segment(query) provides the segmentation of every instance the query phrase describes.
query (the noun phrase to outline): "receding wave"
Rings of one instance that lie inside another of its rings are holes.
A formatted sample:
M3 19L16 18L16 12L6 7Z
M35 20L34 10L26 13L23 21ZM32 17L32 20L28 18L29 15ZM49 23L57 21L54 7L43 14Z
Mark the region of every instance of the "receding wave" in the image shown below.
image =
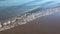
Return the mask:
M0 31L12 28L16 26L25 24L36 19L37 18L49 15L54 13L60 10L60 7L55 7L51 8L39 8L32 10L29 12L27 12L23 14L19 15L9 19L7 19L3 22L4 23L0 22ZM1 23L2 23L2 24L1 25Z

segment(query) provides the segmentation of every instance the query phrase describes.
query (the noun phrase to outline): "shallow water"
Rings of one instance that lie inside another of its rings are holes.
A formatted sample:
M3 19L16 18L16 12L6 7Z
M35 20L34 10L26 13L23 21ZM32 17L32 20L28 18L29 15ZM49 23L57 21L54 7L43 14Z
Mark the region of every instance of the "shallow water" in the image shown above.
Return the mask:
M11 7L9 4L11 3L9 1L11 1L12 0L0 1L0 19L4 20L5 19L12 17L37 9L37 8L51 8L52 7L60 6L60 4L59 4L60 2L55 0L45 0L45 1L44 0L31 0L31 1L28 1L28 2L26 1L26 3L20 4L19 5L12 5ZM14 0L12 1L13 2L12 4L14 3L17 3L17 2L14 2ZM21 1L21 2L24 2L24 1ZM1 4L2 4L2 7L1 7ZM7 4L7 2L9 3ZM4 5L4 3L6 4ZM20 1L18 0L18 1ZM16 1L16 0L15 0ZM5 6L6 5L6 6ZM8 5L9 5L9 6Z
M60 10L60 5L58 5L59 3L58 1L57 2L56 1L47 0L47 1L40 1L38 0L38 1L33 1L22 5L17 5L17 6L8 6L8 7L4 7L4 6L0 8L0 23L2 23L2 27L0 28L0 31L12 28L19 25L26 24L27 22L33 21L34 19L39 18L39 17L46 16L46 15L50 15L50 14L54 13ZM56 2L56 3L55 2ZM55 4L54 4L55 3Z

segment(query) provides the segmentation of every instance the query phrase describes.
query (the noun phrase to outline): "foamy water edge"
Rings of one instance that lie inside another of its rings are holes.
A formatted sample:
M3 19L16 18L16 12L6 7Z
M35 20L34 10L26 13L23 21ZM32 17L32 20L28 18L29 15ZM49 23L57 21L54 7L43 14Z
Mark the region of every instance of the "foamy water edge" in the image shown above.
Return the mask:
M37 18L49 15L54 13L60 10L60 7L55 7L57 8L51 8L43 10L41 11L43 12L38 11L33 13L28 12L24 14L20 15L17 16L12 18L11 20L7 20L7 21L3 23L3 27L2 28L0 23L0 31L1 31L12 28L16 26L25 24L36 19Z

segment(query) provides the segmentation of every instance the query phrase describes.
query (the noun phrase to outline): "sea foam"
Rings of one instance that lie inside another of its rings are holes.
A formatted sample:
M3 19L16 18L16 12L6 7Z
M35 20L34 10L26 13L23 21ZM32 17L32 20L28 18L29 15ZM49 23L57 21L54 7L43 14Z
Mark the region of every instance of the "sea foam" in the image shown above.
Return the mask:
M53 7L53 8L36 8L29 10L30 12L26 12L27 13L22 14L9 19L8 19L5 21L3 23L2 22L0 22L0 31L12 28L19 25L22 25L27 23L36 19L40 17L46 16L54 13L60 11L60 7L59 6L58 7ZM40 10L40 9L42 9ZM1 23L2 23L2 24Z

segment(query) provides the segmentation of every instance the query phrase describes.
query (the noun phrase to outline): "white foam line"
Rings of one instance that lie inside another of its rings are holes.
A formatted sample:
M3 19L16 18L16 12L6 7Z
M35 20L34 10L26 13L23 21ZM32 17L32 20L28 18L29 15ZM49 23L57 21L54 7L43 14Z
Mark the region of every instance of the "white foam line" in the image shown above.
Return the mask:
M11 24L13 25L1 27L0 30L1 31L12 28L16 26L17 24L17 26L20 25L26 24L28 22L35 20L35 19L40 17L49 15L54 13L60 10L60 7L57 8L53 8L44 10L42 11L46 11L41 13L39 12L41 11L37 11L37 13L33 13L28 15L29 16L24 16L27 14L22 15L22 18L21 16L19 20L19 17L17 22L16 19L18 18L14 18L14 20L10 22L14 22Z
M34 10L40 7L41 6L37 6L37 7L30 9L28 11L24 11L26 12Z

